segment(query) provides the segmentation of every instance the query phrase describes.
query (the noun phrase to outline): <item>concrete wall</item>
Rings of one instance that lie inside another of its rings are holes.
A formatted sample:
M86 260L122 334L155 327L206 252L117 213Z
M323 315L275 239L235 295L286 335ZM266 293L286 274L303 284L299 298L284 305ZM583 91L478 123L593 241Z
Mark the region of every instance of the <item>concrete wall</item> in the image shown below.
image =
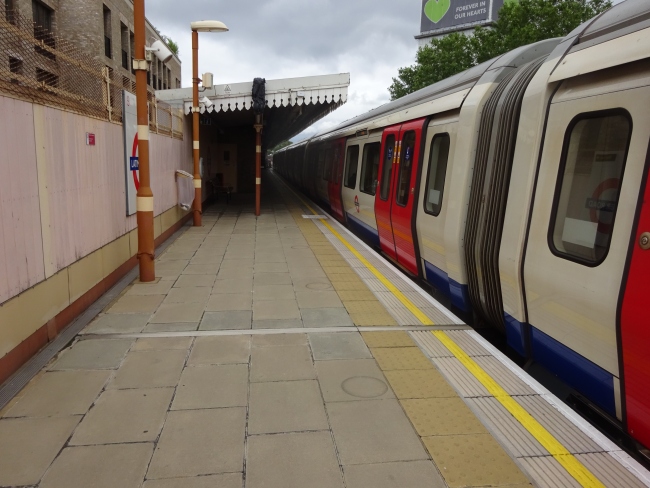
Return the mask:
M49 107L34 104L0 95L0 118L3 129L0 133L0 383L3 377L3 358L99 284L103 282L131 260L133 265L137 250L136 215L126 217L125 172L122 126ZM183 140L151 134L151 184L154 195L155 233L158 238L171 229L186 215L177 205L175 169L192 172L190 125L186 117ZM85 146L85 132L96 133L96 146Z

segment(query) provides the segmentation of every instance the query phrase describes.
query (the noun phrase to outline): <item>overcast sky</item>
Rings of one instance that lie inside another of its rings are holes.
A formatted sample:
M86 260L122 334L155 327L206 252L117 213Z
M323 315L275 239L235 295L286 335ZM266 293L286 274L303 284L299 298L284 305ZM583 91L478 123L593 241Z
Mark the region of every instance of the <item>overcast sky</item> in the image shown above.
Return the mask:
M182 62L183 87L191 86L191 22L197 20L222 20L229 28L230 32L217 34L199 33L199 72L213 72L216 84L251 81L256 77L274 79L350 72L351 80L347 103L292 140L296 141L381 105L389 100L388 87L400 68L414 63L417 45L414 35L419 33L422 0L250 0L147 0L146 16L163 33L178 43Z
M417 43L413 36L419 33L421 0L268 0L261 2L257 0L148 0L146 4L146 16L160 31L178 43L182 65L183 87L191 86L191 39L190 22L197 20L222 20L229 28L230 32L217 34L199 33L199 72L213 72L216 84L251 81L256 77L272 79L350 72L351 80L347 103L309 129L306 133L311 134L371 109L389 100L388 88L399 67L414 63Z

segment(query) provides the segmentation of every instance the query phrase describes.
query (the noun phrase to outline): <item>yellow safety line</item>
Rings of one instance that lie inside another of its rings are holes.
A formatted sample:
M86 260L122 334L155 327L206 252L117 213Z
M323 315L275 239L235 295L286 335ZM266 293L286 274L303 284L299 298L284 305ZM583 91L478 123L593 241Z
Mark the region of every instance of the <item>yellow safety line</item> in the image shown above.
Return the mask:
M519 404L498 384L443 331L431 331L447 348L472 374L506 409L513 417L523 425L526 429L566 470L583 487L605 487L602 483L542 425Z
M378 270L369 262L343 237L324 219L319 219L348 249L356 258L360 260L387 289L425 326L432 326L436 324L414 304ZM318 215L316 211L299 195L290 189L314 215Z
M552 434L511 397L495 380L472 359L443 331L431 331L465 367L506 409L565 469L583 488L605 488L602 482L555 438ZM381 282L388 289L425 325L435 325L432 321L421 311L355 249L324 219L319 219ZM299 195L287 185L290 191L316 216L317 212Z

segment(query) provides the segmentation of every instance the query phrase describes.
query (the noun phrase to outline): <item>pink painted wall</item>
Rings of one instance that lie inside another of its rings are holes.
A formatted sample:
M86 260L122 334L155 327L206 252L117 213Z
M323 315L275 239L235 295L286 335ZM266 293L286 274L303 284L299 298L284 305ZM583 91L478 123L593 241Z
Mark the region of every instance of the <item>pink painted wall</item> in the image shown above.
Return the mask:
M5 97L0 97L0 303L45 279L39 208L39 202L32 105Z
M134 229L136 225L136 216L126 217L125 170L122 126L49 107L39 107L35 110L33 104L0 96L0 304L44 279L46 269L60 270ZM152 133L150 147L152 189L154 193L154 214L158 215L177 204L174 170L181 169L191 172L191 138L186 120L184 141ZM40 176L47 184L45 195L39 196L36 145L43 146ZM41 229L41 206L48 206L49 227ZM42 113L43 140L36 140L35 124L39 122ZM86 131L96 134L96 146L86 146ZM43 233L49 234L50 252L43 253ZM46 254L52 262L44 266Z

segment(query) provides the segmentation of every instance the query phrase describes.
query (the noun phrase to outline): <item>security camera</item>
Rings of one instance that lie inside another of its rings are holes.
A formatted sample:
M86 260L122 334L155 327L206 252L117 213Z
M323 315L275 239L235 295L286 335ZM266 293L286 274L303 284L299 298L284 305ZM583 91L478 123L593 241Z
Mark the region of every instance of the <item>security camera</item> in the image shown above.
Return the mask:
M157 40L151 44L151 48L148 49L154 53L159 60L164 63L168 62L173 56L173 54L161 40Z
M200 102L204 104L205 108L207 109L213 106L213 102L206 96L204 96L201 100L200 98Z

